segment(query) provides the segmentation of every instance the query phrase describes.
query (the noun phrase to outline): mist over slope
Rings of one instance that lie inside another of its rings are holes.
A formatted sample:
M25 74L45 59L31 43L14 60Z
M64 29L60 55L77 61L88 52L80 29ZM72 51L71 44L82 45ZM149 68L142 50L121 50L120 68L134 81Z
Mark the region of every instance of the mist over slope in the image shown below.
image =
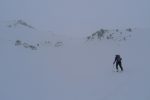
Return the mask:
M149 40L150 42L149 35L150 30L135 29L131 32L126 33L119 38L118 37L120 33L118 32L113 35L114 39L123 39L122 37L131 35L131 37L126 40L121 42L107 39L107 35L103 35L105 39L101 38L101 40L96 37L98 35L94 35L91 40L87 40L87 38L80 39L78 38L70 38L66 37L39 31L28 27L15 27L0 27L0 56L1 65L0 70L0 81L1 79L0 88L0 99L3 100L60 100L102 100L150 100L149 92L150 94L150 81L149 77L150 73L149 62L150 53ZM124 72L120 73L113 72L113 63L115 54L119 54L123 57L123 62ZM30 49L31 45L36 47L38 49L34 50ZM20 40L19 45L15 45L17 40ZM110 30L109 33L113 33ZM108 31L105 33L108 34Z
M63 38L62 37L57 35L50 32L42 31L40 31L33 27L33 26L22 20L11 20L13 21L9 21L1 23L0 22L0 26L1 38L5 39L7 41L12 41L9 43L12 43L13 41L14 44L19 41L20 43L20 45L26 44L31 45L33 45L38 48L39 47L43 47L56 46L60 44L61 45L63 44L62 41Z

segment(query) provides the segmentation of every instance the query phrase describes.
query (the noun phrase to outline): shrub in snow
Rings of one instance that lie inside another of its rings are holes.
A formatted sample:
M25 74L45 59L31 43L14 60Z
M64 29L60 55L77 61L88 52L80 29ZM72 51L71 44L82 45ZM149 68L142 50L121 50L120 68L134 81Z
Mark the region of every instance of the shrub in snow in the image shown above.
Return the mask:
M29 45L29 48L33 50L37 50L37 47L32 45Z
M119 29L116 29L116 32L119 32Z
M87 37L87 39L93 39L97 37L97 38L101 40L103 37L104 39L104 35L107 31L108 30L101 29L92 34L92 37Z
M98 36L98 39L102 39L100 38L104 37L105 30L103 29L100 30L96 32Z
M27 43L23 43L23 46L26 48L30 47L29 46L29 44Z
M11 26L13 25L8 25L9 28L13 27Z
M21 45L26 48L28 48L32 50L37 50L37 48L39 45L40 44L36 44L36 46L32 45L29 44L24 42L23 44L20 40L16 40L15 45L16 46Z
M87 40L90 40L91 38L91 36L89 36L88 35Z
M47 44L51 44L51 42L50 41L46 41L43 43Z
M126 37L124 37L123 40L126 41Z
M58 47L63 45L63 42L57 42L55 45L55 47Z
M28 43L23 43L23 46L26 48L30 48L32 50L37 50L37 47L33 45L29 45Z
M133 31L131 30L133 29L129 28L127 29L126 30L126 31L131 32Z
M15 46L22 45L22 42L20 40L16 40L15 45Z
M114 33L110 34L107 36L107 39L113 39L113 35L112 34Z
M39 48L39 43L37 45Z

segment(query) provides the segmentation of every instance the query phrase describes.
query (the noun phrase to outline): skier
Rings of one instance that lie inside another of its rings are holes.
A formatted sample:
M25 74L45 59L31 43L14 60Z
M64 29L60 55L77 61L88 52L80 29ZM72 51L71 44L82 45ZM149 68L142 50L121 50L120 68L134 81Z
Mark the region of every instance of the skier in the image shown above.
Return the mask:
M120 55L116 55L115 58L114 63L113 61L113 66L116 62L116 69L118 73L118 64L120 67L121 71L123 71L122 62L121 63L122 57L121 59Z

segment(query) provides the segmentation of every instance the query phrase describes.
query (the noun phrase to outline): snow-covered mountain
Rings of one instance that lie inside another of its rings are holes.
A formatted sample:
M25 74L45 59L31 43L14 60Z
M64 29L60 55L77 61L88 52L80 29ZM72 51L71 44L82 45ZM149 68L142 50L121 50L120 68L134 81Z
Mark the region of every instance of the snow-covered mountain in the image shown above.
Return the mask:
M84 39L70 38L49 33L50 32L42 32L25 26L21 26L10 27L0 24L0 88L0 99L3 100L150 100L149 92L150 94L150 79L148 78L150 74L150 64L149 59L150 55L149 50L150 52L149 40L150 42L149 34L150 30L142 29L135 29L131 31L127 30L103 30L107 33L100 39L105 41L100 41L96 39L96 35L91 35L94 41L90 42ZM121 54L123 61L124 72L114 72L113 63L115 54ZM123 39L125 35L130 38L123 42L115 42L117 38L117 40ZM107 36L111 36L109 35L112 34L114 40L112 41L107 40ZM32 47L33 45L37 48L36 50L26 49ZM94 33L99 35L99 32ZM57 45L60 47L58 49Z

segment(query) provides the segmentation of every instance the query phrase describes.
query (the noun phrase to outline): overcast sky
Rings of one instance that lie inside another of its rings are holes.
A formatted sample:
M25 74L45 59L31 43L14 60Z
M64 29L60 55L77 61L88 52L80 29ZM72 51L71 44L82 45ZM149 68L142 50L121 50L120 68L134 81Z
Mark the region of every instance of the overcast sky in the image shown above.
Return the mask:
M0 0L0 21L7 20L22 19L40 30L49 30L55 32L53 33L71 34L75 35L82 34L88 34L97 30L101 28L116 28L137 27L150 27L150 0Z

